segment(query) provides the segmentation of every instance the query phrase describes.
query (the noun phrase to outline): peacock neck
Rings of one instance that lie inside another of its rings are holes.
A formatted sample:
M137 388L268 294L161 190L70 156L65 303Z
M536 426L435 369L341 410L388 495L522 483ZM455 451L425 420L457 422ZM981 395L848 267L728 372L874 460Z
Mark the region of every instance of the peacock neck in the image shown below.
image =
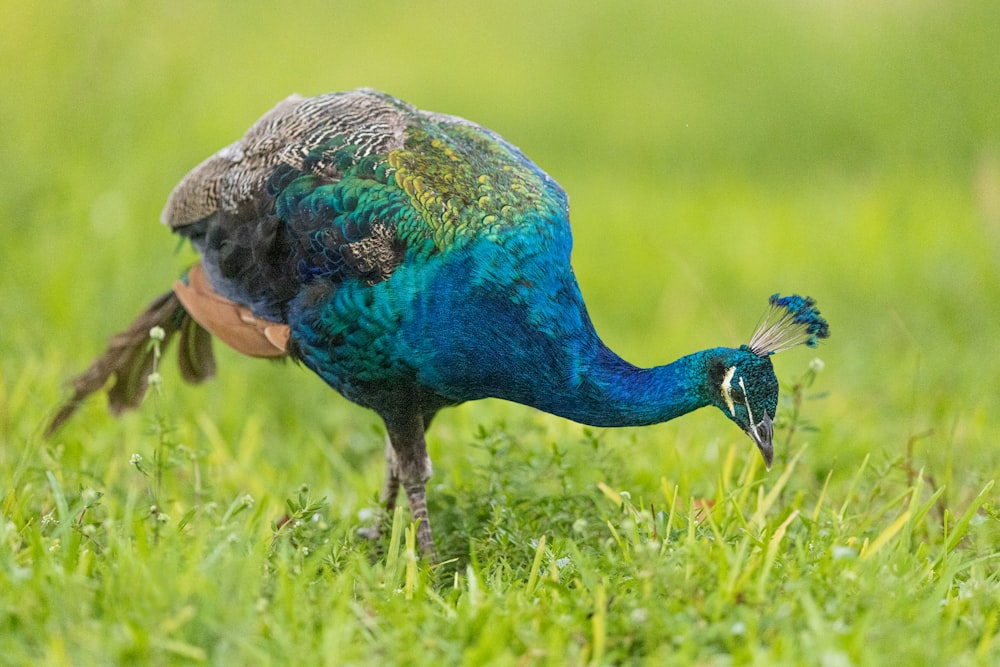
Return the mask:
M668 421L710 404L706 388L709 362L725 350L707 350L688 355L668 364L646 369L637 367L625 361L600 343L597 354L590 358L585 366L577 367L573 382L551 383L542 392L534 391L531 404L535 407L580 423L602 427L640 426Z
M545 246L519 246L517 236L503 244L479 243L462 252L439 256L433 272L414 277L414 293L427 297L412 301L412 324L401 328L406 347L399 353L416 368L416 381L453 403L492 397L524 404L581 423L601 427L646 425L667 421L709 404L708 372L712 359L725 352L722 348L690 354L666 365L643 369L625 361L602 343L587 312L579 287L569 267L554 271ZM393 278L398 284L408 279L409 265L403 265ZM508 264L510 255L518 258L517 264Z

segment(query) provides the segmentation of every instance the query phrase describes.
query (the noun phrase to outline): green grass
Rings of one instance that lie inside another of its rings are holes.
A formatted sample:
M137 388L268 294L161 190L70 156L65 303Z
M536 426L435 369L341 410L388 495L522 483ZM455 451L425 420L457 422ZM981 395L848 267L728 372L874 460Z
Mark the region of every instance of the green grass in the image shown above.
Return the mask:
M996 351L1000 294L1000 6L993 2L609 3L311 3L282 8L272 3L22 3L0 0L0 235L0 664L820 664L997 664L1000 660L1000 504L1000 362ZM743 343L775 291L815 295L834 335L822 348L782 353L775 361L783 392L774 468L767 474L748 439L710 410L647 429L591 430L514 405L489 400L443 412L431 433L430 511L444 563L435 569L414 557L408 514L394 516L392 534L375 546L355 537L373 518L382 477L382 433L376 417L345 402L302 368L247 360L216 346L221 376L203 387L183 387L170 353L163 359L162 392L117 422L96 398L50 442L39 437L72 376L193 258L156 221L167 194L188 168L237 136L280 97L364 86L382 88L426 108L463 115L500 131L560 181L572 196L575 267L598 329L611 346L636 364L653 365L703 347Z

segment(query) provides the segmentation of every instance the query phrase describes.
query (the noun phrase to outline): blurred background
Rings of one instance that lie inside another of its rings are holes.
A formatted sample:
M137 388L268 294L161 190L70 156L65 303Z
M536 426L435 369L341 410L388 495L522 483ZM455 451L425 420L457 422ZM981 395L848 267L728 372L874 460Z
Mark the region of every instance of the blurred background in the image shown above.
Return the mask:
M162 205L177 180L204 158L237 137L281 98L366 86L385 90L422 108L463 116L500 132L558 180L570 194L576 270L598 330L612 348L634 363L652 366L704 347L745 343L773 292L812 294L831 323L832 339L816 350L798 349L775 357L778 376L786 386L803 374L813 356L825 362L804 415L815 428L807 459L818 478L837 466L853 471L866 452L886 463L912 449L916 463L955 488L977 490L1000 470L1000 343L1000 4L992 1L699 2L346 2L23 2L0 0L0 436L14 448L34 440L70 376L83 368L146 302L167 288L193 257L158 221ZM306 461L304 472L325 465L307 446L281 437L292 424L372 463L372 487L378 486L381 446L373 416L347 404L305 371L240 358L217 346L221 377L202 388L182 390L171 360L166 380L171 414L203 442L214 432L237 438L251 413L274 448L250 465L285 470L291 460ZM752 444L717 415L705 412L633 435L636 467L656 479L673 465L717 463L719 444ZM573 427L525 409L490 401L449 411L436 426L432 451L466 437L469 424L499 420L541 422L551 439ZM143 421L112 422L98 398L65 437L82 462L93 436L138 438Z

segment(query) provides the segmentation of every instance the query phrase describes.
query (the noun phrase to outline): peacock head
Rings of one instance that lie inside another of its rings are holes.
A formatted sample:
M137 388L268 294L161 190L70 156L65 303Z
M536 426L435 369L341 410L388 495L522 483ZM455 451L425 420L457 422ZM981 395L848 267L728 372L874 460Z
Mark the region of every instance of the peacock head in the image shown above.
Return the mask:
M714 359L709 370L713 403L752 438L763 456L766 465L769 470L773 457L773 426L778 400L779 387L770 358L772 354L803 344L812 347L817 346L819 339L829 337L829 325L821 316L812 298L794 295L785 297L775 294L770 299L770 308L748 343L737 349L729 349Z

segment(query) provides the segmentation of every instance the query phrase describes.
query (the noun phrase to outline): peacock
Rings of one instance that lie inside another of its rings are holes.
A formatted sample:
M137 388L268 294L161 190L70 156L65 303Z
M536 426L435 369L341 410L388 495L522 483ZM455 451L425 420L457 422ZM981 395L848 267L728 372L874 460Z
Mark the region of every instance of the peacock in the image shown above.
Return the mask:
M168 198L161 220L193 245L201 258L123 332L110 339L106 352L73 381L73 395L48 424L53 433L87 396L108 386L109 408L116 415L139 404L147 388L152 359L148 343L151 328L161 327L165 343L178 336L181 377L194 384L215 375L211 336L249 357L288 357L304 365L346 398L379 414L386 429L384 506L391 514L402 486L409 503L421 551L435 558L425 488L432 471L424 435L440 409L491 396L597 427L643 426L667 421L706 406L714 406L751 437L769 469L773 458L773 426L779 390L770 355L800 344L814 346L830 332L812 298L772 295L767 313L746 345L706 349L654 368L638 368L613 353L596 334L570 263L572 239L565 191L517 148L495 132L458 117L423 111L382 92L363 89L310 97L290 96L258 120L241 139L215 153L187 174Z

